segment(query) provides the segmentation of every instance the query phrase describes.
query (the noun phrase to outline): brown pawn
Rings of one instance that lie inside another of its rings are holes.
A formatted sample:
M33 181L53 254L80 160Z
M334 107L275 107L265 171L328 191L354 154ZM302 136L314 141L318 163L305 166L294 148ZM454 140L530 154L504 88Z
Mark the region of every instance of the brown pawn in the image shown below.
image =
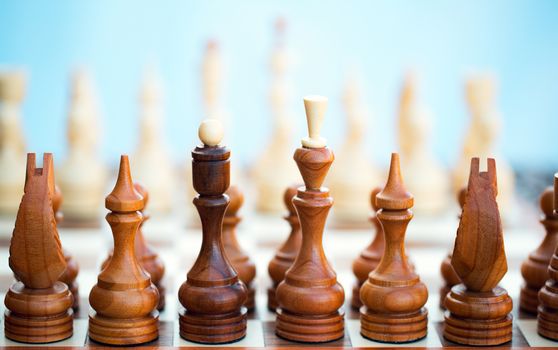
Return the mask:
M76 281L79 271L79 266L76 260L69 251L63 248L63 252L66 263L66 268L59 280L65 283L69 288L73 296L73 303L72 308L76 311L79 307L79 294L77 280ZM63 220L63 214L60 210L62 202L62 194L58 186L55 185L55 190L53 198L53 209L57 225Z
M510 341L512 337L512 300L504 289L497 285L507 271L507 263L505 254L501 220L496 200L497 190L496 164L494 159L488 158L487 172L480 172L479 158L472 158L466 197L453 250L451 263L462 282L452 288L445 301L446 307L443 336L453 342L466 345L483 346L499 345Z
M425 307L428 297L427 287L421 282L419 277L408 264L405 252L404 240L407 226L413 216L411 209L414 203L413 197L406 189L401 175L399 157L398 153L392 153L388 179L384 188L376 197L376 204L379 209L377 216L383 227L385 242L385 249L384 254L377 268L371 272L360 290L360 295L363 305L360 310L361 316L361 333L364 337L378 341L394 343L398 343L414 341L425 337L427 332L427 311Z
M462 282L459 278L452 265L451 266L452 253L450 252L443 261L441 265L441 274L443 278L445 284L441 287L440 292L440 300L439 302L440 308L445 309L444 303L447 295L450 291L452 287ZM459 192L457 198L460 207L462 212L464 204L466 193L466 188L462 188ZM461 214L459 214L458 218L461 219Z
M375 230L375 234L374 238L368 247L362 251L358 258L354 261L352 266L353 272L357 280L353 287L351 305L353 308L358 310L362 305L360 298L360 289L362 285L366 280L370 272L374 270L378 265L384 252L385 243L383 230L380 222L376 215L378 208L376 205L376 195L383 190L379 187L375 187L371 193L370 199L373 213L370 217L370 220L374 226Z
M521 265L521 273L525 282L521 288L520 295L520 309L531 314L536 314L539 303L538 296L538 292L545 284L549 277L548 268L554 250L558 243L558 216L553 213L553 207L554 195L553 188L550 186L542 192L540 199L540 207L543 214L540 221L544 227L546 234L543 240L536 250L530 253L528 257Z
M334 159L333 152L325 146L325 142L318 133L327 102L324 97L312 96L304 99L308 121L309 137L302 140L303 146L295 151L294 158L306 186L299 188L293 202L299 217L302 233L302 244L296 259L291 267L285 274L285 278L276 289L277 311L276 334L281 337L293 341L317 343L336 340L344 337L344 313L341 308L344 301L344 289L337 281L335 270L331 268L323 250L322 239L326 219L333 202L328 189L321 186Z
M256 267L254 263L245 252L241 248L236 236L236 228L241 219L237 214L243 203L244 199L243 195L237 186L232 186L225 192L229 196L230 202L226 210L223 222L223 228L222 239L226 255L233 267L236 271L240 279L246 286L248 290L247 299L245 305L250 312L255 308L255 289L253 286L253 282L256 275Z
M222 239L222 225L225 212L230 200L224 192L229 188L230 174L230 150L219 145L223 136L222 124L217 120L209 119L201 123L198 133L203 144L192 151L192 165L193 185L198 195L192 200L199 213L202 225L202 245L197 259L180 288L178 293L179 301L183 307L179 312L180 336L194 342L216 344L237 341L245 337L247 324L247 310L244 306L247 296L247 289L226 257Z
M289 223L291 230L287 239L278 250L268 266L268 272L272 281L272 285L268 290L268 309L275 312L277 308L276 295L276 289L280 282L283 281L286 271L291 267L300 249L302 241L302 237L299 220L294 205L292 201L296 194L298 186L294 185L287 188L283 197L285 205L288 210L288 214L283 218Z
M557 246L551 258L548 268L548 272L549 278L541 289L538 294L539 302L538 311L537 328L539 334L547 338L558 340L558 246ZM554 175L553 221L558 215L558 173ZM545 210L547 204L545 203ZM546 213L548 211L542 210Z
M6 337L12 340L27 343L45 343L58 341L70 337L73 332L72 294L65 283L58 281L66 268L66 264L57 230L53 206L54 186L54 171L52 154L46 152L43 157L43 168L36 168L36 155L30 152L27 156L27 163L24 193L18 212L10 246L9 266L18 280L9 289L5 298L6 309L4 323Z
M159 292L159 300L157 308L160 311L164 309L165 305L165 289L162 282L165 270L164 264L157 254L146 242L143 232L143 227L145 223L151 217L147 214L145 214L145 208L147 205L149 200L148 191L140 184L136 182L134 185L134 189L143 197L144 203L144 209L141 210L143 217L142 221L136 235L135 244L135 252L137 261L138 261L143 269L150 275L151 281L157 288ZM106 260L101 264L101 271L108 265L113 253L112 250Z
M92 289L89 296L89 302L93 310L89 317L89 337L96 342L113 345L129 345L145 343L158 338L158 313L156 309L159 297L157 289L152 283L149 276L143 269L137 260L135 252L135 241L138 229L143 219L141 212L144 206L144 199L134 188L130 171L128 156L124 155L121 158L117 182L113 190L105 199L105 205L111 212L106 215L106 219L111 227L114 239L113 255L105 269L98 275L98 282Z

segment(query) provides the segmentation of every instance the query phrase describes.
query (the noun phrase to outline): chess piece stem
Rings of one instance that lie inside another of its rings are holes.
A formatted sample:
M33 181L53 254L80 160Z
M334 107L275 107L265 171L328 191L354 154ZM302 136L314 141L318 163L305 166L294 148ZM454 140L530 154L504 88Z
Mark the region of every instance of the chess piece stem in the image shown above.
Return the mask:
M286 272L292 265L300 249L302 241L302 236L299 219L297 215L296 210L292 201L296 194L298 186L294 185L289 187L285 190L283 198L289 214L283 218L289 223L291 230L287 239L277 252L269 264L268 269L269 274L272 280L272 285L268 290L268 309L275 312L277 308L276 293L276 289L280 282L284 279Z
M361 316L361 333L364 337L378 341L398 343L414 341L425 337L427 332L427 311L424 307L428 297L428 291L408 263L405 253L404 240L407 226L413 216L410 209L413 205L413 196L406 191L401 175L398 154L392 153L390 171L386 186L376 197L376 204L380 209L376 214L383 227L385 239L385 245L384 254L377 268L371 272L360 290L360 298L363 304L360 310Z
M106 219L112 230L114 241L114 247L113 254L105 269L99 274L97 283L92 289L89 296L89 301L93 311L89 317L89 337L96 342L113 345L131 345L145 343L158 338L158 313L156 309L159 297L157 289L151 282L150 276L144 271L137 260L135 250L135 241L138 229L142 221L143 217L140 211L144 208L144 199L134 188L131 176L128 157L124 155L121 158L118 179L113 191L105 198L106 208L112 211L106 215Z
M192 152L192 171L194 188L199 195L194 198L194 204L198 210L202 225L202 246L197 259L187 276L187 280L181 285L178 295L182 308L179 313L181 337L194 342L216 344L237 341L246 336L247 311L244 306L247 296L247 289L226 257L222 239L222 223L229 200L225 192L229 187L230 177L230 150L219 145L223 137L223 129L220 122L212 118L201 123L198 134L204 146L195 148Z

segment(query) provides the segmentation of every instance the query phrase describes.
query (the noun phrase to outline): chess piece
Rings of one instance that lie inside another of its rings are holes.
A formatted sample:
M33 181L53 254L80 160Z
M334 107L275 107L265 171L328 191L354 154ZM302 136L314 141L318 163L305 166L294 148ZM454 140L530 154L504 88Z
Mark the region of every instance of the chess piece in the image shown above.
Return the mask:
M71 292L73 297L73 303L72 308L76 311L79 307L79 290L77 281L77 277L79 272L79 266L76 259L74 258L68 250L63 248L63 253L66 264L66 268L59 280L67 285ZM62 194L59 188L55 185L54 195L52 196L53 209L57 226L63 219L63 213L59 210L62 203Z
M441 267L441 274L443 278L444 282L444 286L440 287L440 299L439 304L441 309L445 309L444 301L447 295L451 290L451 288L461 282L452 265L451 266L452 253L450 252L442 262ZM466 192L467 188L462 188L458 195L458 202L462 212L465 201ZM461 212L459 215L459 220L461 217Z
M152 283L149 276L143 269L136 258L135 249L136 234L143 219L141 211L144 207L144 199L134 188L131 176L128 156L124 155L121 158L117 182L113 190L106 198L105 205L111 212L107 214L106 219L111 227L114 239L114 246L113 255L105 269L98 275L98 282L92 289L89 296L89 302L93 311L89 317L89 337L96 342L112 345L131 345L145 343L158 338L158 313L156 309L158 304L159 296L157 289Z
M174 178L172 162L169 158L162 134L162 121L164 117L162 105L162 86L160 78L154 69L150 69L146 74L141 89L139 98L141 107L139 124L140 136L137 146L133 164L133 170L137 181L150 189L150 211L157 213L168 213L171 209L173 202L172 194L174 187Z
M336 154L336 166L332 168L330 177L328 182L332 195L335 199L335 205L333 209L333 217L336 225L342 227L364 226L369 212L369 189L380 182L380 177L374 166L367 160L371 157L365 152L366 121L370 118L360 96L361 88L360 83L355 76L351 76L346 83L343 94L343 101L346 113L347 127L343 144Z
M223 126L218 120L208 119L201 123L198 134L203 144L192 151L193 186L199 194L193 201L200 215L203 236L201 249L197 259L187 276L187 280L181 285L178 295L182 308L179 313L180 336L187 340L202 343L216 344L237 341L246 336L247 314L245 304L247 297L247 289L226 257L222 239L222 225L225 212L230 200L224 192L229 188L230 162L230 149L220 145L223 137Z
M363 304L360 310L361 318L361 333L364 337L378 341L394 343L398 343L414 341L425 337L427 332L427 309L423 306L427 303L428 293L427 288L409 265L405 253L404 239L407 227L414 214L410 210L413 206L414 198L406 189L402 178L398 153L392 153L388 181L382 191L376 195L376 205L379 209L376 215L383 228L385 244L384 253L378 266L370 274L360 290L360 298Z
M98 226L100 222L100 210L105 188L106 169L98 157L97 148L99 137L97 107L91 81L88 74L84 70L79 70L74 73L72 80L67 136L68 140L68 156L58 172L58 182L64 195L64 201L62 209L65 215L64 225L71 226Z
M73 332L72 294L65 283L59 281L66 268L66 264L57 230L52 200L54 192L54 171L52 154L46 153L43 157L43 168L36 168L35 153L28 153L24 192L18 212L10 245L9 265L18 281L11 285L5 297L6 309L4 323L6 337L12 340L25 343L47 343L69 338Z
M21 105L25 95L26 85L26 75L24 71L18 70L7 70L5 71L0 71L0 215L11 217L15 217L23 193L24 181L22 175L25 171L25 145L21 121Z
M157 287L159 294L159 299L157 307L159 311L163 310L165 306L165 289L162 281L165 270L164 264L157 254L147 243L143 233L143 227L146 221L149 220L150 216L144 212L150 199L147 189L139 183L134 183L134 188L143 198L144 203L143 207L140 211L143 217L142 221L136 234L135 243L135 251L136 259L141 266L149 275L152 283ZM112 250L106 260L101 264L101 270L104 270L108 266L109 262L113 255L113 251Z
M265 213L278 213L283 210L281 200L285 188L299 178L294 161L293 163L290 144L294 146L292 135L292 114L290 110L290 92L292 88L292 82L289 75L290 59L285 43L286 20L279 18L275 26L275 43L270 62L271 76L269 100L273 123L272 132L262 153L254 164L252 171L257 193L256 210Z
M399 120L399 141L401 156L401 165L405 172L412 175L406 179L406 186L416 199L414 210L418 213L435 214L445 209L448 201L449 191L448 175L432 153L430 144L432 124L432 117L430 112L420 101L418 95L417 78L415 74L409 73L405 78L400 99Z
M538 294L539 302L537 324L537 330L540 335L554 340L558 340L558 253L558 246L552 256L548 268L548 275L549 277L545 284L540 290ZM554 177L553 220L558 216L558 172ZM545 206L543 210L547 214L548 203L545 199L543 204L541 200L541 207ZM545 195L543 193L543 200Z
M288 214L284 218L289 224L291 228L288 238L278 250L268 266L268 272L272 280L272 285L268 290L268 309L275 312L277 307L276 296L276 289L280 282L284 279L286 272L292 265L300 249L302 238L300 223L292 200L296 196L298 186L292 185L285 190L283 197L284 203L288 210Z
M371 205L374 213L370 218L375 230L375 235L373 241L360 254L358 258L354 261L352 266L353 272L357 280L354 285L352 295L351 305L353 308L358 310L362 305L360 298L360 290L362 285L368 277L369 273L377 267L383 255L385 243L383 229L379 220L376 214L378 208L376 205L376 195L383 190L379 187L375 187L371 193L370 198Z
M244 201L244 196L237 186L232 186L225 192L229 197L230 202L226 210L223 221L222 236L223 243L226 255L231 264L237 273L240 280L244 283L247 288L247 299L245 305L249 312L255 308L255 290L253 283L256 273L256 267L254 263L242 249L236 237L236 228L241 219L237 214Z
M549 278L548 267L554 250L558 243L558 216L554 214L553 209L554 192L552 187L547 187L540 196L540 206L542 213L540 222L544 226L546 233L543 240L536 250L530 253L528 257L521 265L521 273L525 282L521 288L520 297L520 309L531 314L536 314L539 303L538 296L539 291L545 284Z
M299 188L293 202L298 214L302 231L302 244L296 259L291 267L285 274L285 278L276 289L277 312L276 333L280 337L294 341L316 343L336 340L344 337L344 312L341 308L344 301L344 289L337 281L336 274L325 257L322 244L323 232L327 215L333 203L333 199L329 195L329 190L321 186L334 159L333 151L326 147L326 140L319 135L327 105L327 98L320 96L306 96L304 100L308 125L309 136L302 140L302 147L295 150L294 157L306 186Z
M499 112L496 99L497 93L497 81L491 74L479 74L468 78L465 84L465 97L470 113L471 119L469 127L464 139L461 155L453 175L453 189L456 194L462 187L467 185L467 171L471 157L485 158L490 157L498 158L498 205L505 221L509 221L510 211L515 200L514 189L514 176L511 167L504 161L502 157L498 157L497 140L502 127L500 110Z
M465 200L452 256L451 264L462 282L452 288L445 301L446 308L443 335L447 339L455 343L472 346L494 346L509 342L512 337L512 301L505 289L497 285L507 271L507 266L501 222L496 198L497 192L496 164L494 159L489 158L486 172L479 172L479 158L472 158L471 167Z

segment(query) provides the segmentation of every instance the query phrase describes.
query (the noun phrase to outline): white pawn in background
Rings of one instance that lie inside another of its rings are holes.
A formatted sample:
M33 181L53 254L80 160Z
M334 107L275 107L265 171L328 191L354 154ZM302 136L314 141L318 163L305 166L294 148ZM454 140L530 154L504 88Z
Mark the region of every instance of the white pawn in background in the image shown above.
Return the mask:
M135 179L149 190L149 212L154 213L168 213L173 206L174 174L174 168L170 158L162 134L164 114L162 103L163 96L161 79L154 67L152 67L146 71L139 95L139 104L140 108L139 119L139 137L135 154L131 163Z
M485 73L470 76L465 83L465 97L471 117L469 127L464 139L462 151L453 175L453 190L456 194L467 183L470 160L473 156L483 159L490 157L497 159L498 194L497 199L504 220L508 222L513 221L513 209L515 205L514 182L514 175L510 166L500 154L497 148L497 142L502 126L502 119L497 104L497 83L494 76Z
M21 110L26 91L26 72L23 70L5 68L5 70L0 70L0 215L10 218L14 218L17 213L23 190L25 178L21 175L25 173L26 165L26 154L24 136L22 128L22 121Z
M72 75L70 90L70 97L67 124L67 139L68 143L66 159L57 172L57 181L64 196L62 207L65 216L64 225L73 226L94 226L99 225L99 221L103 208L107 175L107 170L99 156L98 150L100 135L98 106L91 79L87 71L78 68Z
M286 188L294 183L301 182L302 180L295 164L292 160L292 151L297 143L292 139L293 130L292 126L293 122L292 114L289 108L289 93L293 85L288 74L290 62L289 54L284 42L286 20L279 18L275 26L275 43L270 62L271 80L269 95L269 100L273 122L272 133L263 152L259 156L252 169L252 173L256 186L256 193L257 197L256 208L259 212L270 214L282 213L284 210L283 195Z
M334 225L342 227L360 226L367 227L370 208L370 191L381 183L380 174L370 160L371 156L366 151L364 141L367 124L370 114L366 108L361 95L362 88L355 75L351 75L345 85L342 98L346 117L346 129L344 141L336 155L336 163L332 168L327 184L330 189L335 202L333 209Z
M413 72L409 72L404 79L400 100L398 135L400 152L401 167L405 173L413 175L405 177L405 183L409 192L414 194L415 200L414 212L430 215L439 214L445 210L450 198L449 185L450 187L449 174L433 155L430 142L432 127L432 115L420 100L417 85L417 75Z

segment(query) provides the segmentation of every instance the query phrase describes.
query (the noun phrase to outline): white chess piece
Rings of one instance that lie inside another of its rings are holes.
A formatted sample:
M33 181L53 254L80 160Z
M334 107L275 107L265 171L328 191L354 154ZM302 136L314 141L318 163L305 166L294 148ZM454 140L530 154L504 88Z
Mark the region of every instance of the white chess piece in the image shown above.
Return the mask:
M514 187L514 178L513 171L497 150L497 141L501 128L501 116L496 103L497 87L496 79L489 74L479 74L468 78L465 85L465 93L466 101L470 111L471 121L465 137L462 152L453 177L453 190L457 193L467 182L470 161L472 157L486 158L491 157L497 159L498 193L498 203L505 219L511 215L510 211L515 202Z
M370 211L370 191L381 183L380 175L373 165L365 148L364 141L367 120L369 116L360 94L361 89L359 81L352 75L345 85L343 93L343 102L345 110L347 125L344 141L336 155L336 164L331 170L331 174L327 182L335 202L333 209L333 215L336 225L342 226L367 225L368 216Z
M21 106L25 95L26 85L26 72L22 70L6 70L0 71L0 215L10 216L14 216L17 212L23 191L25 176L26 159L25 154L25 145L21 119Z
M408 189L415 197L414 211L429 214L435 214L444 210L449 200L449 181L447 172L434 157L429 143L432 125L432 117L430 113L420 101L417 95L417 76L411 72L405 78L401 96L399 115L399 139L401 162L401 167L405 173L413 175L405 178L405 182Z
M149 210L154 213L168 213L173 206L172 192L174 188L174 176L172 163L169 157L162 135L162 128L164 115L162 105L162 84L159 77L153 68L146 72L139 96L140 107L139 128L139 138L135 154L131 163L135 179L149 190Z
M85 70L81 69L74 72L72 78L70 102L68 116L67 132L68 142L68 152L67 157L57 173L57 181L64 196L63 208L66 224L96 224L102 211L104 199L107 174L106 168L98 156L99 126L99 119L98 108L90 78Z
M280 213L284 211L283 195L286 188L296 182L302 181L296 168L296 164L292 161L292 150L297 146L292 137L292 115L289 109L289 92L292 86L288 72L289 64L289 54L284 44L285 21L280 18L276 23L275 46L270 59L271 81L269 98L273 123L271 135L268 140L264 150L257 159L252 169L252 173L256 186L257 199L256 206L258 211L268 213Z

